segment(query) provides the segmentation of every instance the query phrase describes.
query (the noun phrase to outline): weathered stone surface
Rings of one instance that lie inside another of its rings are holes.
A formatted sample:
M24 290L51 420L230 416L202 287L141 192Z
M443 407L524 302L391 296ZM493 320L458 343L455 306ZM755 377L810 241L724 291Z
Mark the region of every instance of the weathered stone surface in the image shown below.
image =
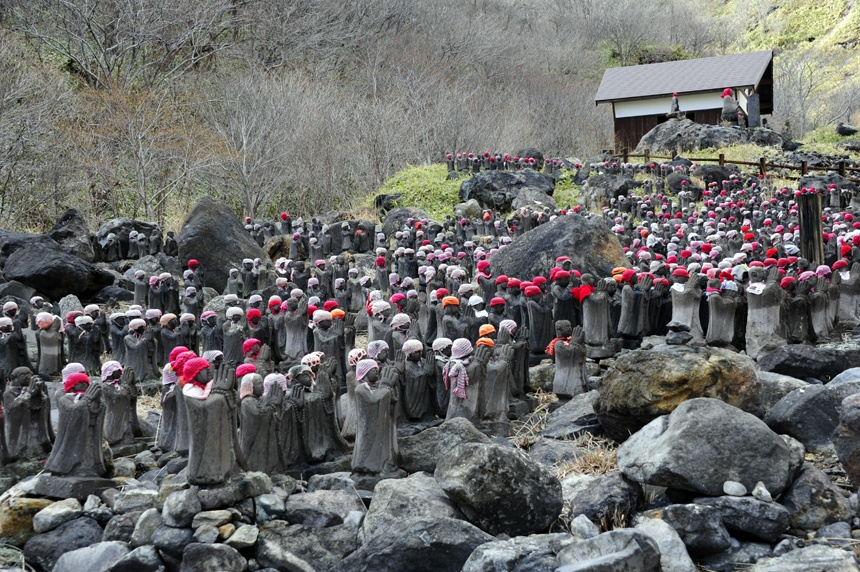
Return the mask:
M133 550L125 556L117 561L110 567L105 572L164 572L165 568L156 548L152 545L139 547Z
M20 548L32 537L36 534L33 528L33 518L37 513L53 503L51 499L41 499L21 497L11 497L4 501L0 507L0 537L7 543Z
M667 345L648 350L638 350L618 356L614 366L607 371L601 382L598 396L593 405L599 421L609 436L621 442L655 418L670 413L687 400L695 398L715 398L747 412L756 413L760 411L759 399L761 388L752 359L725 349L682 345Z
M571 544L558 553L559 572L612 572L621 570L640 571L660 570L660 554L658 546L650 537L639 531L632 529L620 529L604 533L596 537Z
M113 505L113 510L119 514L146 510L150 508L157 508L159 504L159 496L158 491L149 489L140 489L132 489L121 492L116 498Z
M530 208L536 210L540 210L547 207L554 211L557 207L555 199L542 190L532 187L525 187L516 196L512 202L511 207L515 210L522 208Z
M321 528L341 524L349 512L357 510L362 512L366 511L365 505L355 491L338 490L334 491L318 490L311 493L292 494L285 502L284 519L291 524L301 524L312 527Z
M408 437L398 438L401 459L399 466L410 473L423 471L431 474L435 471L438 461L445 456L458 445L465 443L489 443L490 439L484 434L477 430L471 422L463 418L456 418L446 421L439 426L430 428Z
M605 529L615 522L616 514L629 515L635 513L644 502L644 495L640 485L628 479L621 472L610 472L596 478L571 498L565 498L570 504L570 515L584 515L596 524L601 525Z
M778 557L760 559L754 566L750 568L750 572L809 572L813 571L840 572L856 572L858 568L857 562L852 553L842 549L818 545L814 545L791 551Z
M101 542L65 553L57 561L52 572L80 572L85 570L89 572L103 572L109 569L117 560L122 558L130 552L127 544L120 542L112 541L110 542Z
M53 227L44 235L56 241L63 252L77 257L87 262L94 262L94 252L90 234L84 219L76 209L69 209L60 216Z
M221 486L203 488L198 491L198 496L203 510L210 510L226 508L236 504L243 500L272 492L273 486L272 479L266 474L259 472L245 472L232 479L227 483Z
M466 201L473 198L478 201L481 206L496 211L507 212L511 210L512 203L522 190L526 188L532 188L551 197L555 189L555 179L532 169L525 169L517 172L491 170L483 171L462 182L459 196L461 201Z
M777 433L790 435L801 442L807 449L811 449L829 445L839 421L840 406L846 397L860 393L860 380L826 385L811 385L791 392L775 404L764 420Z
M462 569L463 572L510 572L519 571L540 572L554 572L558 566L557 553L567 546L578 540L565 532L554 534L534 535L513 538L509 540L499 540L480 545L475 550L469 557Z
M810 465L804 465L798 476L778 501L789 511L791 527L800 530L816 530L825 525L841 521L848 521L853 514L848 501L824 472Z
M408 219L411 218L417 221L426 220L431 220L431 217L424 211L415 207L401 206L391 210L386 214L382 224L382 231L388 237L393 237L396 231L402 230Z
M398 528L391 529L391 534L381 535L375 537L331 568L331 572L351 572L357 570L372 570L376 572L399 572L403 570L418 572L459 572L473 551L480 545L495 539L466 521L446 518L423 517L403 520Z
M358 545L356 528L348 525L339 525L326 528L313 528L301 525L289 525L282 521L275 521L260 527L257 543L256 559L259 565L280 570L301 571L330 570L347 555L355 551Z
M762 413L766 416L775 404L781 399L796 389L801 389L811 385L807 382L793 377L772 372L758 371L757 374L761 385L760 402Z
M849 478L855 486L860 485L860 395L855 394L845 398L840 405L839 422L833 438L833 442L837 455Z
M651 152L674 152L678 150L696 150L708 148L720 148L743 143L753 143L765 146L781 147L783 143L782 137L776 132L769 129L759 127L753 128L743 128L736 126L728 126L700 124L688 119L671 119L658 125L643 136L636 148L638 154L649 148Z
M599 391L593 390L573 397L570 401L551 413L544 428L541 433L543 436L555 439L573 439L586 432L597 435L603 431L593 407L594 402L597 398Z
M699 557L697 561L701 567L714 572L733 572L743 570L749 570L752 565L761 559L773 556L774 552L769 544L760 542L740 541L731 537L731 546L726 550L720 553Z
M421 472L412 475L405 479L389 479L381 481L374 490L373 498L364 520L362 531L365 541L379 534L386 534L387 529L398 526L403 519L423 517L442 517L456 519L464 519L462 512L447 496L434 477L426 473Z
M130 545L134 548L146 545L151 544L152 537L156 530L164 524L160 511L156 508L152 508L143 512L136 522L131 536Z
M247 561L235 548L222 544L198 544L194 543L187 546L183 554L180 572L210 572L216 570L220 572L244 572L247 568Z
M246 258L266 260L266 254L245 230L241 222L230 208L204 195L189 214L177 239L181 264L186 264L189 259L197 259L205 273L206 285L220 291L224 290L231 268L240 268L242 260Z
M850 365L844 352L834 349L798 344L791 344L782 346L772 352L759 357L757 361L758 368L764 371L769 371L802 379L811 377L825 381L831 379L849 367Z
M575 214L561 217L531 230L503 249L493 255L492 263L496 274L505 274L509 276L534 276L544 272L553 265L556 258L563 255L570 256L574 267L583 273L590 273L600 276L609 276L613 267L629 265L617 237L601 218L587 219Z
M562 507L562 495L561 484L552 472L545 466L531 461L527 454L520 450L492 444L471 443L458 446L439 462L434 476L444 491L473 523L492 534L504 533L513 536L544 532L557 517Z
M27 562L44 570L52 570L58 559L65 553L92 545L100 541L102 536L102 530L95 520L84 517L67 522L48 532L36 535L29 539L24 546L23 553Z
M46 507L40 511L34 516L32 521L33 529L36 533L42 533L51 530L64 523L82 516L83 508L77 499L72 498L56 502Z
M578 448L574 441L543 438L530 446L529 451L529 456L536 461L548 466L553 466L571 461L585 454L585 452Z
M694 500L695 504L699 504L709 506L717 510L726 528L731 531L737 531L755 536L767 542L773 543L777 541L782 533L789 529L790 517L788 510L780 504L769 502L763 502L751 497L727 497L699 498Z
M203 511L194 516L191 527L195 529L207 524L218 527L231 521L232 517L232 513L228 510L214 510L212 511Z
M143 233L147 236L151 236L154 231L159 228L157 223L134 220L127 218L115 218L106 222L100 227L96 233L96 238L103 249L107 243L108 234L114 234L119 241L121 246L121 255L126 256L129 249L129 233L133 230L139 233ZM115 260L105 260L112 263Z
M34 243L17 250L7 258L3 271L6 280L14 280L31 287L53 299L57 300L68 294L83 296L93 295L103 288L114 284L114 276L110 272L100 269L92 264L49 245L41 243Z
M166 525L176 527L186 527L191 525L194 518L202 509L198 496L198 490L196 486L191 488L171 493L164 502L162 513L162 517Z
M184 552L189 544L196 543L191 529L185 528L175 528L167 526L161 526L153 532L152 541L153 545L163 553L173 558L182 558Z
M696 572L696 567L689 555L686 547L678 534L672 526L660 519L648 518L640 518L634 528L650 537L658 545L660 552L660 572Z
M129 543L131 542L134 530L137 523L144 511L135 511L126 513L114 515L109 521L105 527L102 539L104 541L117 541Z
M727 549L730 545L730 536L720 517L720 512L710 506L694 504L676 504L645 512L643 516L662 520L674 528L680 537L690 554L697 555L702 555L718 553Z
M255 545L259 534L259 530L256 526L250 525L243 525L238 528L226 539L225 544L238 550L251 547Z
M627 440L617 451L617 459L620 470L628 477L638 482L719 496L725 481L734 480L751 489L761 480L772 494L779 494L789 485L794 474L792 470L793 455L785 440L771 431L761 420L717 399L698 398L684 402L668 415L657 418Z
M589 209L594 210L602 204L608 204L610 200L629 195L634 189L642 185L629 177L618 174L605 174L599 173L589 176L583 185L582 190L583 195L587 198L586 202Z

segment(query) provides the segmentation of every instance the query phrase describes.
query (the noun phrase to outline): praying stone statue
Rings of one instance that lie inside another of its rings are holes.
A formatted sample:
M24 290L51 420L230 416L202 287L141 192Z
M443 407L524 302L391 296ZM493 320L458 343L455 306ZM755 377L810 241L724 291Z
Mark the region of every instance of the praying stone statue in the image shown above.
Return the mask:
M806 280L798 282L794 277L786 277L781 280L781 284L784 294L781 310L784 314L781 318L786 339L789 344L796 344L811 343L810 327L811 317L810 311L809 296L813 284Z
M50 422L50 401L44 382L27 367L19 367L12 371L8 386L3 394L3 411L7 449L10 460L43 459L50 453L53 434Z
M193 358L184 363L183 374L186 383L183 389L187 410L190 439L187 471L189 483L193 485L217 485L225 482L241 469L246 468L237 433L237 402L235 388L235 369L226 364L214 372L208 362L202 358Z
M500 345L494 346L485 346L493 349L491 351L480 352L486 359L484 365L486 372L484 381L480 394L479 412L484 425L493 431L493 435L506 436L510 434L511 425L508 419L509 399L512 374L511 366L514 350L510 344Z
M341 435L346 439L354 439L356 431L356 415L354 393L356 386L355 376L357 363L363 359L369 358L365 349L357 348L350 351L347 357L347 361L348 369L346 375L346 387L347 391L345 405L342 409L343 413L343 421L341 427Z
M283 377L283 385L286 385L286 378L280 374L271 374L266 377L268 385L264 387L264 380L258 373L243 375L240 387L240 435L242 448L249 470L260 471L270 474L275 473L282 473L284 469L280 449L281 420L283 413L284 392L280 382Z
M582 299L584 341L586 345L586 355L594 360L613 356L616 352L616 348L611 339L610 312L611 298L607 291L607 284L605 280L597 280L595 285L593 276L586 274L582 277L583 283L593 286L594 290Z
M394 398L393 385L397 383L397 374L393 367L386 367L381 381L379 365L372 359L363 359L356 364L356 379L355 400L357 423L356 437L352 458L352 467L354 471L364 473L381 473L395 470L398 459L398 452L396 434L396 421L395 409L398 405Z
M458 417L466 418L476 425L479 420L479 411L480 393L485 374L484 359L486 352L486 347L480 347L475 351L470 341L464 338L460 338L453 341L451 349L451 356L443 369L443 379L445 386L451 392L446 419L452 419ZM481 358L475 355L476 352Z
M399 397L404 416L409 420L416 421L432 415L434 411L432 389L432 383L435 378L435 360L432 350L425 351L424 345L419 339L409 339L404 342L400 353L395 356L395 364L400 370L400 386Z
M585 363L584 331L582 327L571 328L570 322L563 320L556 322L556 337L547 349L548 354L554 355L556 367L553 383L553 392L560 396L567 397L573 397L587 391L587 374Z
M204 352L209 351L222 351L223 345L223 333L217 318L217 314L213 311L204 311L201 315L201 327L199 335L202 342L202 348Z
M130 369L124 370L121 364L115 361L108 361L101 368L101 380L103 391L102 398L106 408L104 423L104 436L115 453L119 454L118 447L122 445L135 445L135 438L141 437L142 433L137 415L137 389L135 385L134 371Z
M706 338L708 345L719 347L726 347L731 346L735 330L735 317L737 302L737 288L733 281L734 290L726 289L723 293L720 289L720 279L710 279L708 283L706 294L708 299L709 317Z
M832 331L832 324L828 310L829 301L829 297L827 293L827 283L824 275L820 275L815 281L815 285L812 292L808 295L810 307L811 323L810 325L816 341L820 343L829 341Z
M442 417L446 415L449 405L450 392L443 379L444 367L447 363L451 354L452 342L449 338L438 337L433 341L432 348L435 360L434 370L434 400L433 404L436 415Z
M765 353L775 350L787 342L781 333L782 329L780 322L780 308L784 292L780 289L778 269L774 265L768 274L766 283L764 268L757 267L749 268L750 282L746 290L748 306L746 337L746 352L754 360Z
M147 328L146 323L143 319L134 319L129 322L129 331L123 340L126 347L126 359L124 367L133 371L136 379L141 381L155 378L151 350L152 332Z
M297 364L306 353L308 348L307 343L308 321L307 311L308 303L307 298L303 297L299 299L292 297L287 300L287 310L284 314L285 341L284 352L284 360L289 364Z
M860 301L860 263L855 262L851 267L850 271L840 271L838 280L839 300L837 315L838 321L846 327L854 328L860 321L857 314Z
M226 314L227 320L222 324L223 348L224 359L225 363L235 365L243 363L244 357L243 348L243 344L245 340L245 328L242 322L243 312L241 308L235 307L227 308Z
M89 477L100 477L106 474L102 451L103 421L105 408L102 399L102 388L100 384L92 384L85 373L71 373L64 382L63 389L55 395L59 415L56 439L45 465L45 470L56 475L69 475Z
M46 312L40 312L36 318L37 328L36 334L37 350L37 373L48 378L59 374L64 364L64 342L63 335L60 331L61 321L59 317Z
M671 287L672 305L672 320L689 326L692 337L691 343L704 343L704 335L699 317L701 292L697 278L691 278L685 269L681 274L677 268L673 274L675 282Z
M323 355L312 353L301 361L310 367L314 377L311 387L305 387L304 404L304 422L302 431L307 459L311 462L321 462L331 460L337 455L347 450L348 446L341 436L337 423L335 412L335 400L336 390L333 375L336 369L335 361L330 358L322 362Z

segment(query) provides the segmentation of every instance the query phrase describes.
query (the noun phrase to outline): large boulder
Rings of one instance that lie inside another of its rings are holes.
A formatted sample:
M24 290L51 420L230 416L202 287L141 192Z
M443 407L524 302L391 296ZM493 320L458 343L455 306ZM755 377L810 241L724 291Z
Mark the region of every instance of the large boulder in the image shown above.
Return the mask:
M248 258L266 260L266 254L244 228L243 224L230 208L204 195L185 220L177 240L180 260L184 266L191 259L197 259L204 272L206 285L220 291L224 290L231 268L240 268L243 259Z
M430 216L423 210L413 207L398 207L388 212L383 220L382 231L388 238L392 237L396 231L401 230L406 221L411 218L417 221L424 220L430 220Z
M824 385L810 385L794 390L776 403L769 412L764 420L774 431L790 435L802 443L808 449L829 446L839 421L839 411L844 399L852 395L860 393L860 380Z
M680 537L690 554L698 556L721 553L730 547L731 541L729 533L722 521L719 511L707 505L691 504L678 504L665 506L646 512L643 516L662 520L674 528Z
M473 198L479 202L483 207L503 212L509 212L515 199L524 188L532 188L546 195L552 196L555 189L555 179L532 169L526 169L514 172L493 170L483 171L464 181L461 185L459 196L463 202Z
M550 469L539 463L535 463L521 450L494 444L467 443L457 447L439 461L434 476L450 499L456 503L470 521L491 534L504 534L515 536L545 532L561 512L563 501L561 484Z
M85 220L76 209L69 209L57 220L53 228L45 235L58 243L61 250L66 253L76 256L88 262L93 262L95 259L93 245Z
M717 510L723 523L729 531L733 531L754 536L766 542L774 543L778 541L781 534L789 528L790 518L788 510L778 503L763 501L750 497L721 496L723 497L708 497L695 499L694 503L709 506Z
M620 529L603 533L598 536L568 546L559 552L557 572L584 572L649 571L660 569L660 551L657 543L644 533L633 529Z
M52 572L78 572L85 570L92 572L104 572L110 568L114 562L126 556L129 552L129 548L125 543L114 541L101 542L65 553L57 560Z
M789 511L791 528L807 531L817 530L826 525L838 522L849 522L854 513L849 501L824 472L810 465L804 465L798 476L778 501Z
M492 263L496 275L503 274L520 277L533 276L546 273L555 263L556 258L563 255L571 257L574 268L583 273L591 273L600 277L610 276L612 268L629 265L619 241L601 218L585 218L579 215L569 215L559 217L528 232L492 256Z
M860 394L854 394L843 399L840 408L839 423L833 437L833 443L838 457L850 480L855 486L860 485Z
M325 528L315 528L303 525L289 525L279 519L262 526L257 539L256 560L261 567L295 571L330 570L347 555L354 552L358 546L357 537L357 528L348 524L332 526Z
M737 144L754 143L764 146L782 147L783 139L777 132L764 128L743 128L735 126L707 125L694 122L688 119L671 119L658 125L643 136L636 148L636 153L643 153L646 149L652 152L673 152L678 149L685 150L696 150L710 148L720 148Z
M731 173L729 169L718 164L706 163L697 166L692 170L693 174L704 181L706 185L713 183L721 185L723 181L728 180Z
M19 233L0 229L0 267L4 266L6 261L10 255L20 249L33 244L43 244L49 248L60 249L59 245L57 242L43 234L35 234Z
M129 235L132 230L151 236L156 230L160 231L160 227L154 222L148 222L129 219L129 218L122 217L109 220L102 225L96 233L96 239L102 249L106 248L108 241L108 235L113 234L120 243L121 258L126 258L129 250ZM104 260L107 262L112 262L116 260Z
M66 523L51 531L34 536L24 545L23 554L27 562L39 569L47 571L51 570L63 554L98 543L102 540L102 529L95 520L86 517L82 517Z
M414 435L399 438L398 442L401 459L399 466L410 473L423 471L431 474L436 470L437 462L446 456L457 446L464 443L489 443L490 439L476 428L469 420L462 418L452 418L438 426L429 428Z
M554 572L558 566L557 555L560 550L573 543L578 541L576 537L567 533L547 534L518 537L507 540L498 540L480 545L470 556L463 567L462 572L510 572L517 571L540 572Z
M587 178L584 183L582 189L582 194L587 199L586 206L592 210L602 204L608 204L609 200L629 195L635 188L641 187L642 184L627 176L618 174L608 174L598 173Z
M532 187L526 187L521 190L512 203L512 208L516 210L523 208L530 208L534 210L542 210L545 206L554 211L557 207L555 199L540 189Z
M853 553L839 548L822 545L812 545L785 553L778 557L761 558L751 567L747 569L751 572L803 572L816 571L839 572L856 572L858 568L857 561Z
M717 496L722 495L724 483L729 480L740 482L750 491L760 480L774 496L780 494L791 482L795 468L793 453L784 439L772 431L758 418L718 399L699 398L686 401L677 407L671 414L657 418L629 438L616 450L619 469L629 478L637 482Z
M628 479L620 472L610 472L596 478L570 498L565 498L570 504L570 515L585 515L589 520L605 529L610 528L610 525L617 524L618 515L627 515L634 514L644 503L644 496L642 488L639 484Z
M638 350L618 356L614 364L602 378L593 407L599 421L608 435L619 441L623 441L657 417L670 413L686 400L703 397L719 399L742 410L759 414L761 385L751 359L726 349L683 345L664 345L648 350Z
M811 346L800 344L784 345L758 358L757 362L759 369L803 379L811 377L826 381L831 379L843 371L852 366L845 352L835 349Z
M73 294L83 297L94 295L102 289L114 283L114 275L76 256L71 255L44 243L36 242L16 250L6 261L4 275L7 280L15 280L35 289L53 300L57 300L68 294Z
M403 519L397 527L390 529L388 534L376 536L331 568L331 572L350 572L361 570L380 572L399 572L406 570L413 572L460 572L465 562L478 546L495 540L493 537L466 521L440 517L423 517Z

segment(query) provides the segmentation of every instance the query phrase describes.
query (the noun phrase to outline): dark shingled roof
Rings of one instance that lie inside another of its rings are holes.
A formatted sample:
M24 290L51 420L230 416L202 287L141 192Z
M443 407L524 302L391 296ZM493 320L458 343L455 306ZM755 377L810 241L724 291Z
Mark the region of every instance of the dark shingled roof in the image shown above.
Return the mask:
M604 75L595 98L595 103L618 101L661 96L671 96L672 92L687 93L718 91L728 87L732 88L757 87L773 57L771 49L757 52L727 55L704 58L607 69Z

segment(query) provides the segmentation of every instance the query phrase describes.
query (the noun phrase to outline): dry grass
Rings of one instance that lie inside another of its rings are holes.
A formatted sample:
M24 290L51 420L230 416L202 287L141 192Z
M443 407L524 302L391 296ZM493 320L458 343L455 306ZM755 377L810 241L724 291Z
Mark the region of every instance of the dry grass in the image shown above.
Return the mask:
M592 435L587 432L571 442L586 453L573 460L559 464L555 469L559 480L571 474L581 474L597 476L618 470L616 456L617 444L609 439Z
M554 393L537 389L534 393L528 394L537 400L538 404L532 412L521 420L514 422L514 431L512 435L509 439L515 446L526 449L542 438L539 434L544 428L550 413L550 405L559 399Z
M161 395L151 396L139 395L137 403L137 413L139 417L146 418L149 411L157 411L160 415L161 411Z
M0 542L0 567L6 568L21 569L30 572L36 572L33 567L26 563L22 550L4 542Z

